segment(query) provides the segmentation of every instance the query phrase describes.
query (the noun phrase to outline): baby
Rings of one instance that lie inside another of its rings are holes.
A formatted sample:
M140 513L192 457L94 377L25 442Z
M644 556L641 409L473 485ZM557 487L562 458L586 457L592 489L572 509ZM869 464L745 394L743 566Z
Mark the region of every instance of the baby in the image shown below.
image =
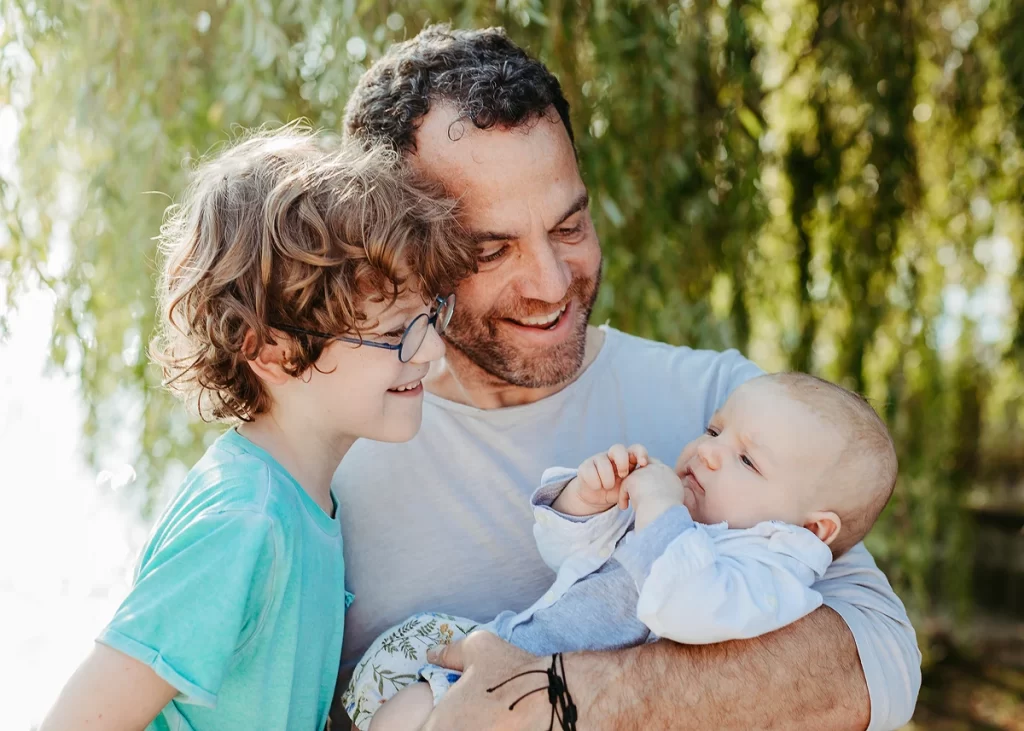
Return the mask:
M577 470L548 469L531 500L536 518L535 535L542 558L558 573L552 588L523 613L504 612L486 625L437 614L422 614L383 634L363 656L343 700L357 728L381 731L418 729L458 674L423 662L428 646L457 639L475 629L484 629L535 655L629 647L663 638L692 645L755 637L794 622L822 605L822 596L812 588L834 559L862 540L890 498L897 474L897 458L885 425L866 401L845 389L809 375L786 373L759 377L739 387L713 417L704 434L684 447L674 469L648 456L643 445L616 446L583 462Z

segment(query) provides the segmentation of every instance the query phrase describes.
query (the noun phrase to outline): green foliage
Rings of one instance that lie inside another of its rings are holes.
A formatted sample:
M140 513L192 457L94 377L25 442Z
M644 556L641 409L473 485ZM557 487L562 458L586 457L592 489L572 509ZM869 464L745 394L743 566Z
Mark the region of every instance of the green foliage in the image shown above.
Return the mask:
M153 326L154 243L163 208L182 187L183 161L202 155L237 128L304 118L337 129L348 89L390 43L410 36L430 20L461 26L501 25L559 75L572 106L583 172L591 192L607 265L596 318L640 335L707 348L740 347L767 368L811 370L865 392L887 418L898 441L902 481L869 545L914 609L925 613L964 597L970 530L964 511L969 499L1002 497L995 485L1023 454L1024 259L1021 249L1024 149L1024 4L1010 0L683 0L679 2L404 0L237 0L131 3L10 0L4 5L0 100L15 109L21 122L16 176L3 182L0 264L8 307L26 282L42 280L59 296L52 357L79 377L90 410L86 428L97 461L110 434L125 427L139 434L137 467L143 485L154 486L171 466L195 460L211 427L190 421L164 393L144 351Z

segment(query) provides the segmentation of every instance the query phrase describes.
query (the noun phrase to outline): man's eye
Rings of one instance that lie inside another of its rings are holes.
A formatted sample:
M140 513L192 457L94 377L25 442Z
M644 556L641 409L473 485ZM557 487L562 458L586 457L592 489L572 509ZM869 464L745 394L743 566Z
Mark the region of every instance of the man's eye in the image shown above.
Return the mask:
M584 222L581 221L574 226L556 229L556 233L561 237L567 239L571 239L579 237L583 230Z
M715 437L717 437L719 433L713 428L712 427L708 427L705 432L708 436Z
M483 263L487 263L495 261L501 258L506 254L509 247L507 245L503 245L495 249L484 249L478 256L478 262Z

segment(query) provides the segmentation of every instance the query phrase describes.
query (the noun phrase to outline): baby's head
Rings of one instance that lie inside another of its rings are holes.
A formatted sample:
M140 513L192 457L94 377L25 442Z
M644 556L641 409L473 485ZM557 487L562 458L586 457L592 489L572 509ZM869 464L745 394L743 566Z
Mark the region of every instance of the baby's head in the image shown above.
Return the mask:
M710 421L706 433L686 446L678 460L676 468L683 481L685 502L697 520L707 523L728 522L731 528L746 528L766 520L777 520L806 527L828 544L837 557L864 538L891 496L897 473L897 460L892 440L882 420L862 397L828 382L802 373L783 373L758 377L739 387Z

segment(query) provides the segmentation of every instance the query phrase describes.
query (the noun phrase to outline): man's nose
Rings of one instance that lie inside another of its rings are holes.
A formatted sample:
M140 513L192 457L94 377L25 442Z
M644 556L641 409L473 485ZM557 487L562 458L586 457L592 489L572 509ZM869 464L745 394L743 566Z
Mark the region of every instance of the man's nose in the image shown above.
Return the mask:
M546 234L529 241L525 247L525 268L522 274L522 284L519 291L522 297L552 303L561 302L569 288L572 280L572 275L568 265L560 256L556 246Z
M425 335L424 340L415 354L410 360L411 363L423 364L432 362L439 359L444 356L446 347L444 342L434 327L430 327Z
M719 469L720 465L720 458L717 446L715 446L713 438L706 438L698 447L697 452L699 457L708 469L715 470Z

